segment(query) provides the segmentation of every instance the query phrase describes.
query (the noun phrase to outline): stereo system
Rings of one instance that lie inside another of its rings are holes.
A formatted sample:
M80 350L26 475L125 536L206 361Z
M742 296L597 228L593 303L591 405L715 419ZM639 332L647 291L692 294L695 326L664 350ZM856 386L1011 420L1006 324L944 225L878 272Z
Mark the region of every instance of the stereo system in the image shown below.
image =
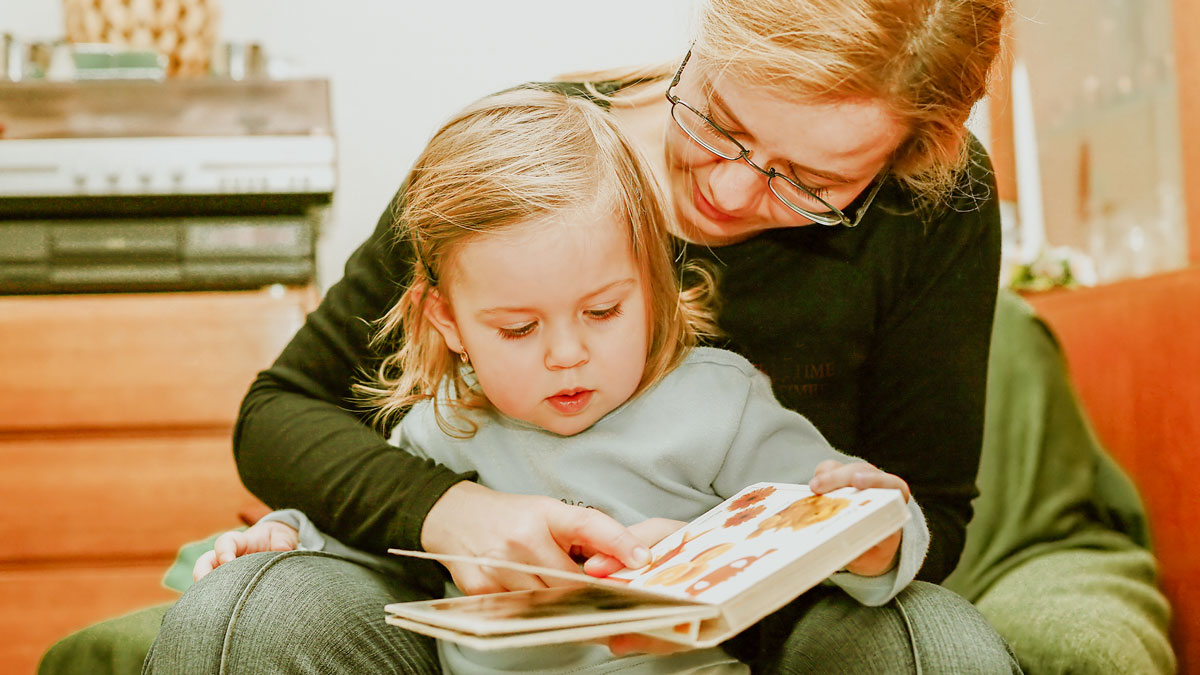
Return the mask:
M0 293L55 293L256 288L267 284L309 284L315 277L315 245L335 187L336 148L330 122L328 86L324 80L209 80L43 82L29 81L0 84Z

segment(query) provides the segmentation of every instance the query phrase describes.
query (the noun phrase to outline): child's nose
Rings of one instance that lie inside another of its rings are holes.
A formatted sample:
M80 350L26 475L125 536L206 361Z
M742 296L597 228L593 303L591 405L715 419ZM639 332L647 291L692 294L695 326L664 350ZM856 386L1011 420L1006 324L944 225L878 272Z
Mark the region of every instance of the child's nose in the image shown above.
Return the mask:
M545 364L548 369L555 370L573 368L588 362L588 351L584 342L575 330L565 326L549 331L549 341L546 349Z

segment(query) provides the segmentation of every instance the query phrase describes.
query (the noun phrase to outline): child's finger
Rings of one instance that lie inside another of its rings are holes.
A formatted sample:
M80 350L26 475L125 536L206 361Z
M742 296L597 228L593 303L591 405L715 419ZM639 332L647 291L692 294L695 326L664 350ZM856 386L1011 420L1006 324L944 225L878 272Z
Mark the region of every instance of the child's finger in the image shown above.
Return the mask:
M817 474L810 480L809 487L815 493L822 494L843 487L850 486L853 475L867 465L863 463L855 463L851 464L840 464Z
M903 531L899 530L894 533L847 565L847 571L864 576L878 576L890 570L896 562Z
M199 557L193 567L193 580L198 581L212 571L218 564L216 561L216 555L215 551L208 551Z
M828 459L819 463L814 469L814 476L819 476L843 466L843 463L837 460L832 459Z
M272 528L269 537L269 543L268 550L273 551L289 551L293 550L297 547L297 543L291 535L291 528L284 527Z
M851 485L857 489L880 488L896 489L901 491L906 502L910 500L910 489L906 482L897 476L873 468L869 471L856 471L851 478Z
M231 561L235 558L245 553L247 543L246 538L241 532L235 531L229 531L219 536L214 545L214 551L216 562L215 566Z

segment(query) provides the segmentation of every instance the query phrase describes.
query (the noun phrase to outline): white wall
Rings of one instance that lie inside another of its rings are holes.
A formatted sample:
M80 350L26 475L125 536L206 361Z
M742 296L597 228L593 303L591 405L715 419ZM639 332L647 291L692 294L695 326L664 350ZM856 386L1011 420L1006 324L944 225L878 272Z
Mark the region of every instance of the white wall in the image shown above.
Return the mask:
M339 146L339 183L329 223L318 252L319 281L325 288L341 276L341 265L370 229L429 136L455 109L480 96L523 81L546 78L560 72L673 59L685 50L693 0L605 0L599 3L564 0L350 0L336 3L323 0L224 0L221 40L261 42L269 56L284 58L305 74L326 77L331 81L333 117ZM26 40L59 38L63 33L61 5L51 0L0 0L0 30Z

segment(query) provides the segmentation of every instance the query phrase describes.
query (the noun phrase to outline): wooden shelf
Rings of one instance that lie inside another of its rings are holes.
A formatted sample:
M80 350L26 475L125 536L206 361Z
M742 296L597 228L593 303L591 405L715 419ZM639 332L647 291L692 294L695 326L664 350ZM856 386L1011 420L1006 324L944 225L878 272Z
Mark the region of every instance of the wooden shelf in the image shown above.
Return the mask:
M178 595L160 584L180 545L238 525L238 512L253 500L238 479L232 456L231 434L240 400L257 372L269 365L317 302L316 290L308 287L239 292L168 293L0 297L0 466L0 509L9 516L0 522L0 660L13 672L32 672L45 649L72 630L153 604L170 601Z

